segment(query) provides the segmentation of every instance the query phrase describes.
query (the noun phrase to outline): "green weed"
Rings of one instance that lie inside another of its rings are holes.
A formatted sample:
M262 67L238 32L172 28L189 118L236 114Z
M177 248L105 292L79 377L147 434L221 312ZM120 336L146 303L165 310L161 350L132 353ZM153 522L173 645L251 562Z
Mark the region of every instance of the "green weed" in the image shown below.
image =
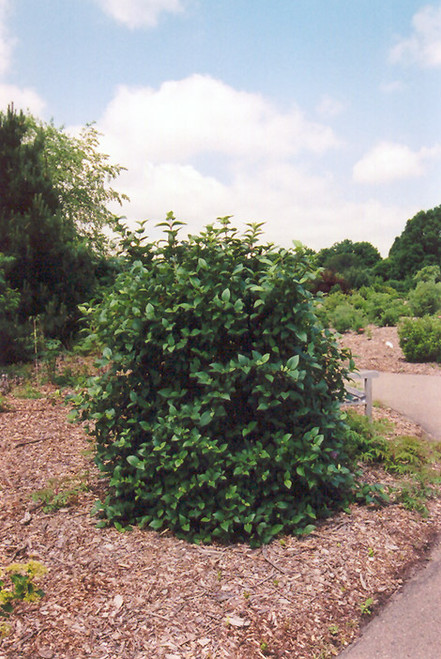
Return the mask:
M362 615L364 615L368 616L372 615L372 609L374 602L374 598L370 597L360 604L360 610Z
M24 385L20 385L12 389L12 393L16 398L27 399L39 399L43 397L43 394L35 387L29 383L25 383Z
M18 563L7 566L0 570L0 617L9 617L13 611L14 607L14 603L19 601L32 602L39 600L45 593L41 590L36 588L34 582L46 573L47 569L40 563L31 559L28 563ZM0 629L0 636L8 634L8 626L2 625Z
M43 504L43 511L46 513L53 512L66 507L73 505L77 502L80 493L88 491L89 487L89 473L87 471L77 476L57 478L51 478L48 482L47 486L33 493L32 496L33 501Z

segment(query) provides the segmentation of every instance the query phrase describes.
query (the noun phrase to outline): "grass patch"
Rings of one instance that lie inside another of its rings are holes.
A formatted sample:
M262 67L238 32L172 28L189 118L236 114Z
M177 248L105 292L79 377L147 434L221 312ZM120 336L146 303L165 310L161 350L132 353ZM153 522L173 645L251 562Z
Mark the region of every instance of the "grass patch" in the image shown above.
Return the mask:
M347 410L347 421L349 428L347 449L354 464L361 463L381 466L388 473L397 478L397 485L389 488L389 493L392 503L398 503L409 510L416 510L427 517L428 513L426 505L427 501L437 495L439 491L436 486L441 483L441 442L436 442L414 436L405 435L393 436L394 424L386 419L370 421L367 417L352 410Z
M38 490L32 494L32 501L43 504L43 512L48 513L53 512L76 504L81 493L89 490L89 484L90 476L88 470L77 475L49 479L46 487Z
M11 390L11 394L16 398L27 399L39 399L43 397L43 395L35 386L30 383L26 383L21 385L16 386Z

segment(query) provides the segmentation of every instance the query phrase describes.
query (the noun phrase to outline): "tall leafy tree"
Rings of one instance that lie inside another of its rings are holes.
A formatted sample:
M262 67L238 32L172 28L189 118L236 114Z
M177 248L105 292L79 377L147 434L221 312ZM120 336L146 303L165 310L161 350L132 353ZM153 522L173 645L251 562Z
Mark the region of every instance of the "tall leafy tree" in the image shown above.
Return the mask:
M95 153L97 134L86 130L81 138L75 139L56 129L10 107L6 113L0 113L0 251L9 261L3 277L4 285L19 294L19 302L14 311L16 325L23 329L32 317L38 316L45 334L65 340L75 329L78 303L90 297L95 284L97 267L106 247L106 240L100 237L103 226L116 222L116 217L105 209L106 202L120 197L105 187L105 180L117 176L118 168L107 167L106 157ZM8 349L8 358L0 353L0 362L21 357L20 351ZM12 334L9 338L9 348L14 344L15 338ZM96 164L96 175L92 172Z
M320 250L317 255L317 264L325 268L326 278L333 280L337 283L336 275L340 275L340 280L344 281L347 287L354 288L358 288L363 285L369 284L371 277L370 271L377 263L381 262L381 256L378 250L370 243L366 241L354 242L348 238L340 242L334 243L331 247ZM341 283L338 284L343 288Z
M387 262L387 273L390 278L397 279L409 278L415 275L418 271L427 266L441 266L441 205L427 211L421 211L412 218L408 220L402 233L395 240L390 250Z
M42 122L31 116L27 116L28 134L36 137L40 133L44 133L43 154L64 218L74 224L79 235L87 239L88 244L97 252L105 254L110 242L104 231L106 229L115 230L119 218L108 206L116 207L129 198L111 187L111 182L116 179L124 168L119 165L110 163L109 156L99 151L100 134L92 123L82 127L77 137L69 135L62 129L56 128L53 123Z
M381 260L381 256L378 250L370 243L366 241L354 242L348 239L335 243L330 248L324 248L318 252L317 259L319 265L332 269L343 269L354 266L371 267Z

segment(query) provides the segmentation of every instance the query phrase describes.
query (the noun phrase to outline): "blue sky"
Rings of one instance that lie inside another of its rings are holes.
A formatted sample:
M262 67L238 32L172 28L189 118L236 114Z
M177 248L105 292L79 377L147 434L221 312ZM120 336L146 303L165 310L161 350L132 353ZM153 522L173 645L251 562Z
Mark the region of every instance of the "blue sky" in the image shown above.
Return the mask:
M11 102L72 131L93 120L103 134L101 149L127 168L117 184L132 200L122 211L130 223L150 217L149 230L171 210L195 232L218 216L233 215L237 225L251 221L265 222L265 238L285 246L297 239L316 249L346 238L371 241L385 255L409 218L419 211L441 204L441 3L412 0L37 0L0 0L0 107Z

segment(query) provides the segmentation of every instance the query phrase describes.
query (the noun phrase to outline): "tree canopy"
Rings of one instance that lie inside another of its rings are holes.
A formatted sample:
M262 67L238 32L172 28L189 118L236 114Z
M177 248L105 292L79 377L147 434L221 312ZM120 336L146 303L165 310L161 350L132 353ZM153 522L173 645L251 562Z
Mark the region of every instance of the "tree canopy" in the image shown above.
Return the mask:
M427 211L421 211L412 218L408 220L402 233L395 240L390 250L387 261L387 265L389 278L400 279L414 276L418 271L427 266L439 266L441 262L441 205Z
M317 260L319 265L336 271L340 271L349 267L358 266L371 267L381 260L381 256L377 248L367 241L354 242L349 239L342 240L344 241L334 243L331 247L320 250L317 255Z
M74 330L78 316L77 304L89 298L95 285L97 266L106 248L106 239L102 237L102 227L115 225L118 219L104 206L108 201L121 199L117 193L106 188L105 181L116 176L120 168L107 165L107 157L95 152L97 133L88 127L80 138L71 138L51 124L45 124L10 107L6 113L0 113L0 246L2 286L17 303L0 309L0 324L3 336L0 346L0 361L19 359L23 356L23 343L17 343L30 319L38 317L43 331L47 335L65 340Z
M345 239L319 251L316 258L317 264L325 269L325 276L323 279L322 287L318 286L320 290L328 290L327 281L333 281L343 289L352 287L357 288L370 283L370 271L372 267L381 261L381 256L378 250L370 243L366 241L354 242L349 239Z

